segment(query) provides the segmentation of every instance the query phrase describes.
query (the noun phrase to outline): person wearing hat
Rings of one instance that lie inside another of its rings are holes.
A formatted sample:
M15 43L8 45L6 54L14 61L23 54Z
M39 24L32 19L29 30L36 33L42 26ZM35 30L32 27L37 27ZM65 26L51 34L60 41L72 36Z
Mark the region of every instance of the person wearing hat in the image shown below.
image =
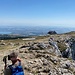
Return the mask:
M6 63L4 68L5 69L4 74L5 75L24 75L23 66L22 68L21 60L22 59L18 58L18 54L16 52L12 52L9 56L8 54L8 60L11 60L12 64L8 66L7 65Z

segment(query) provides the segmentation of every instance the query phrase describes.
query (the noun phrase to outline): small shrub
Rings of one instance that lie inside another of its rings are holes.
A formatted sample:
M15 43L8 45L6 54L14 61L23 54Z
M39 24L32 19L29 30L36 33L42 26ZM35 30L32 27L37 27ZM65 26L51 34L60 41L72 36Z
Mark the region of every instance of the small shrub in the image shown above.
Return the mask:
M66 43L58 43L58 47L61 52L65 51L67 48L68 47L64 44Z

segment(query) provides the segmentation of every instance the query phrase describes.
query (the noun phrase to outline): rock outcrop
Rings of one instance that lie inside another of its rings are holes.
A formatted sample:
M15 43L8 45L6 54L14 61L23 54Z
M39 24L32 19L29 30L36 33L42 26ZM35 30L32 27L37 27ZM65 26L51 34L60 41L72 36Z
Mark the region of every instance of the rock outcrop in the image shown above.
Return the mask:
M24 69L25 75L75 75L75 61L71 59L73 58L71 58L72 56L72 50L74 46L73 42L72 45L73 43L72 48L70 43L73 41L67 42L66 43L65 38L59 40L59 37L58 39L52 38L51 37L48 41L48 38L45 42L45 39L44 41L36 42L28 42L22 45L19 44L20 46L13 49L19 53L19 56L22 60L23 65ZM1 64L0 71L0 75L3 75L3 70L4 64L2 60L3 56L7 55L13 50L6 50L4 51L0 51L0 66ZM9 62L8 64L10 64ZM62 45L64 46L61 46ZM60 50L61 49L63 50ZM63 58L64 57L66 58Z
M55 31L49 31L48 34L53 35L53 34L57 34L57 32Z

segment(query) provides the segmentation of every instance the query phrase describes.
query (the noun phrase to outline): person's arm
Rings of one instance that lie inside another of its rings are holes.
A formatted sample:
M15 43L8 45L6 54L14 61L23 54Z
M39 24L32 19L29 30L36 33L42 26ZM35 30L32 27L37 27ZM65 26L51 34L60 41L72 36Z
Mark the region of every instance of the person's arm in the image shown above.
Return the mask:
M17 59L20 63L21 61L21 65L24 71L24 64L18 56Z
M4 64L4 69L6 69L7 65L7 56L4 56L3 59L3 61L5 65Z
M21 60L18 56L17 59L20 63L21 61Z
M4 69L8 68L7 67L7 64L5 64Z

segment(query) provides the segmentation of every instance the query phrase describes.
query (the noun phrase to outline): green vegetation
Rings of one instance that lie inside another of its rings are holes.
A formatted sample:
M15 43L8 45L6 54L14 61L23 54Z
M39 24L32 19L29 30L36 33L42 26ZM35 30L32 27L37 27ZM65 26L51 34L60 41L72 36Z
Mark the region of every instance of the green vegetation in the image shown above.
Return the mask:
M36 39L44 39L49 37L49 35L45 35L47 36L37 36Z
M4 34L0 34L0 40L4 40L15 39L22 38L26 38L28 37L20 35L10 34L12 35Z
M66 43L58 43L58 47L61 52L65 51L67 47L65 44Z
M75 34L75 31L70 31L72 32L70 32L64 34Z

